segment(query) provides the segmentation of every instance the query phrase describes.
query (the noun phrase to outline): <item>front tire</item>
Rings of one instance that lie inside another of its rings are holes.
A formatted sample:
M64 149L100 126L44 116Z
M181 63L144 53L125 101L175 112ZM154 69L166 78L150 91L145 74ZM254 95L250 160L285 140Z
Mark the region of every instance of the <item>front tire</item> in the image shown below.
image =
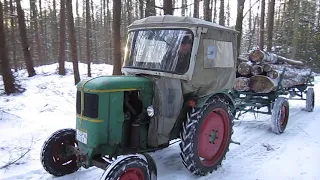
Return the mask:
M76 147L77 147L77 142L75 138L77 132L73 129L63 129L55 132L46 140L42 148L41 153L41 161L42 165L46 171L54 176L61 176L73 173L79 169L77 162L77 156L69 152L68 153L66 148L68 144L69 145Z
M188 120L183 125L183 131L181 134L181 142L180 144L182 161L186 168L192 173L199 176L203 176L217 169L225 158L225 156L229 148L232 133L233 119L229 104L222 99L216 98L207 103L201 108L193 109L188 115Z
M151 174L155 172L149 169L150 165L148 163L149 159L146 159L146 156L140 155L129 155L128 157L124 157L122 158L117 160L107 167L106 171L104 173L100 179L103 180L155 180L156 178L156 174ZM150 156L147 158L151 158Z

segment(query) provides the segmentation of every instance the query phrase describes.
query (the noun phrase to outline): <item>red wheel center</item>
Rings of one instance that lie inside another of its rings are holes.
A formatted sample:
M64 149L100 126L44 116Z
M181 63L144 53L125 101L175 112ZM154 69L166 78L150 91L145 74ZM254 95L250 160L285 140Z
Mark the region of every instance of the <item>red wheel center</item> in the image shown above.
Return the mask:
M281 126L284 126L286 124L287 118L287 111L286 106L282 106L281 111L281 122L280 120Z
M198 139L198 154L200 158L203 158L202 163L209 166L215 163L223 154L227 145L229 132L230 130L230 126L228 114L224 109L218 108L220 109L215 109L214 111L210 112L203 122Z
M119 180L144 180L145 178L144 179L144 174L142 170L138 168L130 168L126 170L121 176Z

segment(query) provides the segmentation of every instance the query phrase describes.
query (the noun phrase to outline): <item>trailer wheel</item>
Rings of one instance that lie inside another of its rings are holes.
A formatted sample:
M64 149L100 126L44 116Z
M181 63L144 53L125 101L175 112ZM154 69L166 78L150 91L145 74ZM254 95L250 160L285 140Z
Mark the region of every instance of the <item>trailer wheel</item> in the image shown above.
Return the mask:
M183 131L180 135L181 137L181 141L180 145L182 162L187 169L192 173L199 176L203 176L217 169L221 164L224 159L226 154L229 149L231 138L233 132L232 128L233 124L233 117L230 108L229 103L224 101L223 99L216 98L205 104L202 108L193 108L189 114L188 112L188 117L187 121L183 125Z
M150 161L151 156L141 155L129 155L129 156L121 158L109 165L100 179L103 180L155 180L156 178L156 170L149 170L150 166L154 168L156 168L154 161Z
M314 97L314 89L312 88L308 88L306 95L306 111L311 112L313 111L314 107L315 100Z
M280 98L277 98L273 106L271 118L271 129L274 133L279 134L283 133L286 128L288 122L289 116L289 103L287 99L283 97L278 97Z
M61 176L73 173L79 169L79 167L77 163L77 157L76 155L66 151L66 146L69 145L76 147L77 146L77 142L75 137L77 132L73 129L62 129L53 133L45 142L42 148L41 153L41 161L42 165L47 172L55 176Z

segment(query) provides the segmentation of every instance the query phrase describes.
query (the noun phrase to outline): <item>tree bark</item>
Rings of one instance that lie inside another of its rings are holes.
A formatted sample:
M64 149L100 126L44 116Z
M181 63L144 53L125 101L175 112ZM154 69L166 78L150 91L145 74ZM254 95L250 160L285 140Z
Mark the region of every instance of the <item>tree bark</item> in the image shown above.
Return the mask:
M80 82L80 78L78 64L77 50L77 46L75 34L74 20L73 16L72 5L72 0L66 0L67 15L69 35L69 40L71 52L71 59L72 57L74 76L75 84L77 84Z
M225 26L225 21L224 6L224 0L220 0L220 6L219 21L219 25Z
M6 40L3 18L3 8L2 10L3 5L0 1L0 57L1 61L0 62L1 68L5 91L6 94L11 94L17 92L17 90L15 87L14 82L14 78L10 67L8 53L6 45Z
M264 30L265 32L264 26L265 20L264 22L265 18L265 0L261 0L261 12L260 27L260 32L259 47L262 51L263 50L264 44Z
M173 15L173 7L172 0L163 0L163 5L164 15Z
M65 6L66 8L65 0L60 0L60 41L59 58L59 75L65 75L65 63L66 55L65 51L66 43L66 25L65 18L66 20Z
M38 16L36 4L36 0L30 0L32 6L31 7L32 14L31 18L32 17L31 21L33 21L34 25L34 30L36 46L37 55L38 59L38 63L41 65L44 65L46 62L44 57L42 48L41 43L39 29L37 17Z
M10 20L11 30L11 42L13 63L15 72L19 71L18 70L17 60L16 53L17 55L16 50L16 39L15 35L16 29L15 25L16 21L15 23L15 18L16 17L12 16L14 13L13 0L10 0L10 11L11 15Z
M121 37L120 33L121 15L121 0L113 0L113 31L114 49L114 60L113 75L121 75Z
M275 54L273 53L266 52L261 50L253 50L255 51L251 51L249 55L249 59L251 62L258 63L256 62L263 63L276 64L285 62L285 63L298 66L303 66L304 64L303 62L286 58Z
M237 10L237 15L236 24L235 28L239 33L237 37L237 52L238 56L240 54L240 50L242 34L242 29L243 17L244 19L243 14L243 12L245 0L238 0L237 3L238 1Z
M199 18L199 0L194 0L194 10L193 8L194 12L193 15L195 18Z
M86 51L87 57L87 73L88 77L91 77L91 57L90 40L91 39L90 32L91 26L90 17L91 19L90 14L90 1L88 0L86 0L86 49L87 53Z
M29 77L36 75L33 64L30 52L26 30L25 19L24 15L24 11L22 10L20 0L16 0L17 10L18 16L18 20L20 33L22 50L23 50L24 58L26 65L26 67L28 74Z
M268 9L268 21L267 25L268 29L268 39L267 50L269 53L272 49L273 39L273 35L274 19L274 14L275 0L269 0Z

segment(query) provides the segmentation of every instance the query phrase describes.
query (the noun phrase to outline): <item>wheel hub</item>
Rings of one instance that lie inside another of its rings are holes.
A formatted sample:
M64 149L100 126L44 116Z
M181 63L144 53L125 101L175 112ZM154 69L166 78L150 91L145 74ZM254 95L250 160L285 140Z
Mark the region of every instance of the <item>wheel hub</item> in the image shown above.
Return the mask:
M218 108L211 112L210 112L204 120L199 132L198 141L198 153L199 157L202 162L203 165L209 166L213 164L219 159L221 158L224 151L226 147L227 143L230 125L228 122L228 113L223 109Z
M213 144L214 144L214 141L218 138L217 135L217 131L213 130L210 135L210 137L209 142Z
M144 180L144 176L142 171L140 169L136 168L132 168L128 169L124 172L120 178L120 180Z

